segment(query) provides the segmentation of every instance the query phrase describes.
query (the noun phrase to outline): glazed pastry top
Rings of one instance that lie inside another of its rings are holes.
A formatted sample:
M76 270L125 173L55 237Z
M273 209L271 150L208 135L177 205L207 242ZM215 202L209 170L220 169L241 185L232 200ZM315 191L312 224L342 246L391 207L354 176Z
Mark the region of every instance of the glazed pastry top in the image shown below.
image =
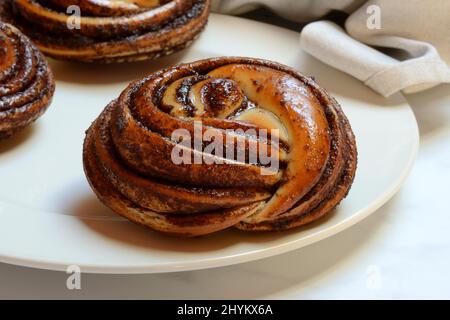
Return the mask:
M102 200L117 212L133 220L164 232L188 235L206 234L233 226L246 230L282 230L308 223L327 213L345 197L352 183L356 166L356 149L353 134L346 118L336 101L312 80L287 67L271 62L256 59L227 57L204 60L159 71L133 83L114 101L109 105L88 131L85 146L85 167L92 186ZM174 150L182 151L188 161L173 161ZM252 158L251 152L256 150L256 156ZM102 172L95 175L95 167ZM244 156L239 158L239 151L243 151Z
M117 1L83 0L71 1L69 7L67 1L55 0L13 0L16 9L25 19L51 33L63 33L80 35L88 37L108 39L136 35L164 28L178 17L183 17L187 11L194 15L204 7L205 1L193 0L149 1Z
M132 103L134 108L135 116L151 130L167 137L176 129L183 128L193 132L192 120L199 119L219 130L236 126L255 129L276 129L280 132L285 148L280 150L280 160L287 166L272 175L261 175L257 164L237 163L230 165L232 171L216 176L218 170L224 170L220 165L216 169L207 168L196 176L199 181L188 181L192 183L214 185L218 187L233 185L264 187L278 185L278 191L260 215L271 216L281 214L290 208L313 187L320 177L329 157L330 140L327 120L319 101L298 79L281 71L263 66L244 64L229 64L214 69L202 75L188 75L168 84L164 84L164 91L155 92L156 96L161 95L161 104L154 105L155 95L151 94L154 89L152 80L143 84ZM156 162L151 165L151 171L164 163ZM134 163L135 167L143 168L143 163ZM226 129L223 133L225 139L228 135Z

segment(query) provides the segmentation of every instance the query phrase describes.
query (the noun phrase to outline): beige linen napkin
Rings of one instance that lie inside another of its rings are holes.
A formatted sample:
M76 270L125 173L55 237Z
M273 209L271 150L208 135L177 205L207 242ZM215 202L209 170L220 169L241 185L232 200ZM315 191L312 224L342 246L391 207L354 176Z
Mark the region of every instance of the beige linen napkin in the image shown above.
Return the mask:
M267 7L284 17L297 21L306 22L318 19L332 10L340 10L350 14L345 24L345 30L333 22L321 20L309 23L301 32L300 43L303 49L320 60L357 78L385 97L400 91L409 93L426 89L440 83L450 82L450 0L326 0L258 0L254 1L244 0L213 0L213 10L224 13L239 14L262 6Z

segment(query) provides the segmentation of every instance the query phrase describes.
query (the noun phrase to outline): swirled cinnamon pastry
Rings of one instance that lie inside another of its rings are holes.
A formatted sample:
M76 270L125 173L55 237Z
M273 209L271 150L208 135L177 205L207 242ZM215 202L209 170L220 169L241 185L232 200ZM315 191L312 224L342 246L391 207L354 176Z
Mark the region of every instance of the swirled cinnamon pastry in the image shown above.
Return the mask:
M12 11L11 4L10 0L0 0L0 21L4 22L5 23L14 24L14 21Z
M152 59L171 54L184 48L193 42L206 25L210 8L210 0L74 0L70 1L62 0L11 0L16 14L15 20L17 24L37 45L44 54L60 59L89 62L116 62Z
M270 231L291 229L313 221L327 214L347 195L354 178L357 160L355 139L348 121L337 102L313 80L288 67L272 62L248 58L215 58L177 66L157 72L131 84L120 96L109 105L87 131L84 147L84 164L86 175L98 197L117 213L135 222L166 233L194 236L207 234L233 226L246 231Z
M0 139L8 137L26 126L35 120L44 113L51 102L54 91L54 82L52 74L44 58L37 48L17 29L11 25L0 22Z

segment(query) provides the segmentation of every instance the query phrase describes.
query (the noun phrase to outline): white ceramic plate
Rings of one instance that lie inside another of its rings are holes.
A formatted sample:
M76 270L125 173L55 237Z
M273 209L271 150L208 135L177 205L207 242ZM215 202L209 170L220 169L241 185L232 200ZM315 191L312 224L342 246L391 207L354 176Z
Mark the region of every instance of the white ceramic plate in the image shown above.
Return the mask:
M342 231L375 211L397 191L412 167L418 147L418 130L412 111L400 95L386 101L356 80L321 63L299 50L298 34L284 29L233 17L213 15L207 29L193 47L179 54L158 61L118 65L85 65L51 62L57 81L57 88L54 102L45 116L34 125L12 139L0 144L0 261L9 263L41 268L64 270L70 265L80 265L82 272L115 273L142 273L165 272L209 268L239 263L271 256L302 247ZM357 138L359 157L357 176L349 196L332 215L309 226L289 232L269 234L250 234L232 230L197 239L177 239L158 234L119 218L97 200L87 183L82 168L81 154L84 131L111 99L116 98L129 82L159 68L180 62L221 55L251 56L274 60L294 67L309 75L314 75L319 83L335 95L349 118Z

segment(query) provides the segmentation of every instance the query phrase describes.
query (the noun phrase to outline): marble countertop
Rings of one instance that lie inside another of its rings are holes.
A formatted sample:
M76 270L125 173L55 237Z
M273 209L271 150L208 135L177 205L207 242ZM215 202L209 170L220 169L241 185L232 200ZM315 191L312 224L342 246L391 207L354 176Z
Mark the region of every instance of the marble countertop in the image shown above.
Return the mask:
M68 290L66 286L67 273L30 269L0 263L0 299L23 298L68 298L181 299L334 299L357 298L450 298L450 145L450 85L442 85L424 92L405 96L415 113L420 128L421 146L415 167L401 190L394 198L365 220L337 235L297 251L254 262L208 270L178 273L147 275L103 275L83 274L81 278L81 290Z

